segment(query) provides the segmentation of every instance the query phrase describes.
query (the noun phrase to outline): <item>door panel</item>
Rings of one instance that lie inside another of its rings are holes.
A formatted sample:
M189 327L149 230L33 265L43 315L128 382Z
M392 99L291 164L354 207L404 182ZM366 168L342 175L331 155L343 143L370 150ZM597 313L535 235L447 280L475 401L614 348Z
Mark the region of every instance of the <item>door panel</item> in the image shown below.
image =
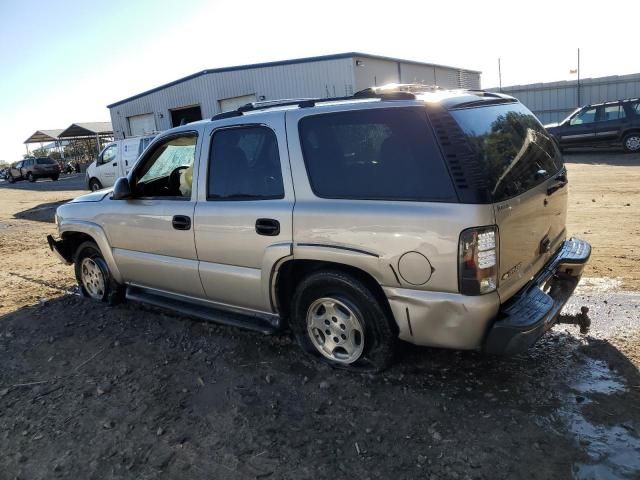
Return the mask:
M193 220L195 203L195 192L182 198L176 194L124 200L108 200L98 218L108 237L114 253L114 257L125 282L204 299L204 293L198 271L198 261L195 246L193 228L177 229L173 217L180 216ZM146 153L132 174L132 180L137 180L136 192L154 191L163 192L157 185L170 180L172 171L185 163L194 163L193 168L197 168L199 146L193 132L172 134L164 141L158 142L154 148ZM145 186L145 175L150 178Z
M116 178L116 171L118 170L119 148L119 143L115 143L105 148L97 160L96 165L96 175L103 187L113 186Z
M622 130L626 127L629 122L624 108L620 103L614 104L604 105L599 108L598 122L596 124L596 139L598 143L607 144L619 139Z
M566 145L591 143L595 142L595 135L596 107L593 108L585 109L579 112L570 120L568 125L564 127L560 136L559 134L561 143Z
M264 312L272 312L269 290L271 274L275 262L291 253L293 197L283 116L277 115L266 125L236 125L215 130L205 151L204 147L199 173L199 200L196 206L194 221L195 240L200 264L200 275L207 298L217 302ZM276 235L258 234L255 223L260 219L270 219L278 222L281 231Z

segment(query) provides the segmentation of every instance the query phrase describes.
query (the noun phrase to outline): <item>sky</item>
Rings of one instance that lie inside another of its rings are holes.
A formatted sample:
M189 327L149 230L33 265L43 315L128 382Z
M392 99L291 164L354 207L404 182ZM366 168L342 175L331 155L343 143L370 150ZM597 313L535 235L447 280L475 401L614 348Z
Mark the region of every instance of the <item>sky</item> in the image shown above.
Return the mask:
M483 88L498 86L498 57L502 64L502 86L575 79L569 70L577 68L576 52L581 49L581 78L640 73L640 57L637 51L637 28L625 21L639 17L639 0L610 0L605 3L569 0L503 1L499 0L431 2L425 0L393 2L330 0L315 1L193 0L115 0L90 2L70 0L0 0L0 161L17 161L25 151L24 140L38 129L64 128L75 122L111 120L106 105L203 69L353 51L481 70Z

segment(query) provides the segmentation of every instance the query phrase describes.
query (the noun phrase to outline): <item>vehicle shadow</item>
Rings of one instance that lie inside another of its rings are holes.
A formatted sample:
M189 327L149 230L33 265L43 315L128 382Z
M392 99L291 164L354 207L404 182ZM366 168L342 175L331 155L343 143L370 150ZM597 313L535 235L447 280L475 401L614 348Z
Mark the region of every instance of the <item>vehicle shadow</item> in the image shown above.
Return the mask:
M71 174L67 175L61 175L58 181L54 181L47 179L39 179L33 183L26 180L18 181L14 183L10 183L7 181L0 182L0 188L30 191L63 191L78 190L85 191L85 186L84 184L85 178L83 174Z
M14 218L23 220L27 220L50 223L54 222L56 208L72 199L67 199L67 200L45 203L40 204L31 208L15 213Z
M564 162L571 164L603 164L615 166L636 166L640 165L640 153L625 153L620 150L586 149L582 151L572 150L563 154Z
M394 366L379 374L353 373L331 367L302 353L288 333L268 336L191 319L131 303L114 307L66 294L39 305L26 307L0 317L0 430L7 433L0 437L0 468L9 475L30 478L64 458L64 473L84 479L122 468L122 477L150 477L161 469L168 477L211 478L336 478L336 468L343 477L360 478L364 461L377 478L415 478L422 467L437 472L439 478L466 477L495 478L495 472L509 472L505 478L566 478L576 459L583 458L583 450L557 417L564 414L572 380L592 354L609 359L630 385L640 384L626 357L608 342L585 341L563 331L551 332L526 354L513 358L491 357L476 353L401 345ZM598 406L613 413L608 422L638 422L640 413L628 406L611 410L607 398L598 398ZM630 389L617 399L617 406L640 404L640 393ZM518 446L526 446L527 456L509 455ZM29 438L43 436L44 442L24 442L25 429Z

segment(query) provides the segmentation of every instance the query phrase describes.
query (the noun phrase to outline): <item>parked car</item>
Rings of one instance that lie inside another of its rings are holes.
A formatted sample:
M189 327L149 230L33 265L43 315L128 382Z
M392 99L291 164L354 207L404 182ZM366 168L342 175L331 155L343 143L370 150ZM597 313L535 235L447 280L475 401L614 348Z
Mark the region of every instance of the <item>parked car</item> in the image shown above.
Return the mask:
M558 141L562 148L578 147L621 146L628 152L640 152L640 99L631 99L584 106L575 111L559 124L549 124L544 126Z
M100 153L95 161L90 164L87 169L86 176L87 188L92 191L100 190L100 189L113 186L116 179L127 175L140 155L154 138L156 134L129 138L112 142L106 145Z
M0 178L3 179L7 179L8 175L9 168L8 167L6 168L0 169Z
M113 188L82 196L57 208L56 219L60 239L48 237L49 246L68 264L73 263L82 294L97 300L116 302L125 297L206 319L267 332L289 326L303 348L337 366L378 370L388 364L398 338L414 344L502 353L522 353L558 321L559 312L576 287L592 250L586 241L566 238L567 176L558 147L531 112L511 96L479 91L432 91L409 87L402 89L367 89L347 98L255 104L167 131L156 137L127 176L118 180Z
M38 157L36 158L29 158L15 163L10 166L7 179L10 183L20 180L28 180L33 183L40 178L50 178L54 181L57 181L61 172L59 165L56 161L49 157Z

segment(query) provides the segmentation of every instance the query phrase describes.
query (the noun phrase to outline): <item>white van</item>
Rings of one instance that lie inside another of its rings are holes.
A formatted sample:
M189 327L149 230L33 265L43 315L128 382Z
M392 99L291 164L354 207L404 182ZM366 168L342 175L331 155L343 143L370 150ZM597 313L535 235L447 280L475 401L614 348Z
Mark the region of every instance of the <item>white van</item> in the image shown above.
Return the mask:
M134 165L141 154L151 142L155 138L156 134L137 137L133 137L115 141L106 145L100 153L95 161L89 165L86 172L87 188L93 191L112 186L117 178L126 176Z

